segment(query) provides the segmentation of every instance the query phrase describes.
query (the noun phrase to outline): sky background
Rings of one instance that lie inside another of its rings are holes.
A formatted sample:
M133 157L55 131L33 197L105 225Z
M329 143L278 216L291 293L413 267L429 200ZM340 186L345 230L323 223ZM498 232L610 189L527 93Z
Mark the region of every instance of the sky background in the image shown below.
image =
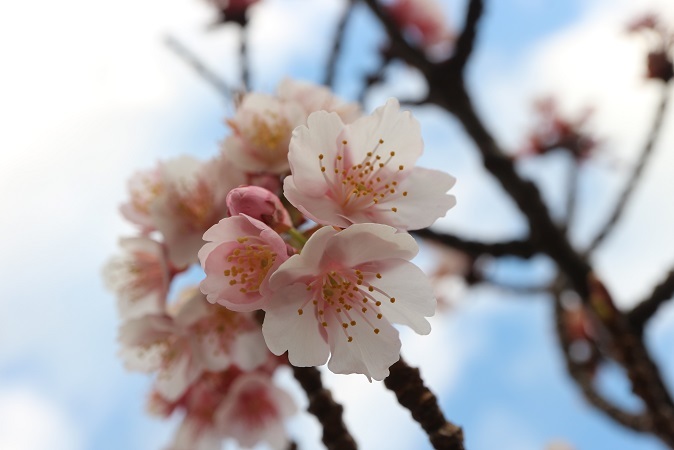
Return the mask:
M0 144L0 274L0 450L158 449L169 442L177 421L161 422L144 413L144 403L151 381L146 375L127 373L116 356L117 320L114 297L102 287L101 266L117 249L117 238L134 232L118 215L118 206L126 197L126 180L135 171L151 167L159 160L187 153L203 158L213 156L227 131L222 122L233 109L164 46L166 36L175 36L230 82L236 82L238 29L234 25L209 30L214 13L200 0L120 0L108 3L75 0L0 3ZM505 148L517 150L531 123L531 102L538 96L554 92L566 112L594 106L593 128L604 142L600 156L582 167L579 210L571 233L574 243L584 244L604 219L648 129L658 98L657 85L643 81L643 42L623 34L624 25L642 12L657 11L674 25L674 13L667 1L587 0L501 0L488 2L467 81L480 113ZM432 319L433 332L424 338L403 331L403 355L420 368L427 383L437 394L449 419L463 426L468 449L542 450L549 442L562 438L579 450L606 448L662 450L658 441L622 429L588 407L566 374L553 331L551 302L543 296L522 297L487 287L465 292L453 309ZM674 117L668 113L652 163L621 224L594 257L593 264L622 308L643 299L674 263L672 227ZM512 203L481 167L478 155L454 119L432 107L414 109L422 125L427 149L419 165L444 168L459 179L454 191L459 204L437 225L470 238L491 240L524 235L527 226ZM253 88L270 93L284 76L320 81L341 2L337 0L265 0L251 21ZM369 384L364 377L325 375L325 382L345 406L347 422L363 449L430 449L423 434L380 383ZM362 75L376 66L382 30L362 7L351 20L336 92L353 99ZM653 320L646 337L669 385L674 387L674 310L668 305ZM554 156L523 164L522 173L538 182L554 213L560 210L565 160ZM373 90L364 107L369 112L393 95L406 99L424 90L419 77L402 64L390 68L385 86ZM519 283L540 283L552 275L552 266L539 257L531 262L502 261L490 269L495 277ZM302 414L293 420L289 431L304 449L318 448L319 430L311 417ZM603 373L603 390L622 404L634 406L618 368ZM448 22L460 27L464 1L443 1ZM281 381L304 401L286 372Z

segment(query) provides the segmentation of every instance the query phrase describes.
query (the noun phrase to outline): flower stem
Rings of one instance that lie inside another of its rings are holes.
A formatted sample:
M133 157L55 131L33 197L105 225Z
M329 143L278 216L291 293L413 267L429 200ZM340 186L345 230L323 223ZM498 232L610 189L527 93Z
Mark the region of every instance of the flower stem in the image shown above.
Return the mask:
M293 246L299 249L303 248L306 243L308 239L304 236L304 234L295 228L290 228L287 232L291 237L293 242L291 243L298 244Z

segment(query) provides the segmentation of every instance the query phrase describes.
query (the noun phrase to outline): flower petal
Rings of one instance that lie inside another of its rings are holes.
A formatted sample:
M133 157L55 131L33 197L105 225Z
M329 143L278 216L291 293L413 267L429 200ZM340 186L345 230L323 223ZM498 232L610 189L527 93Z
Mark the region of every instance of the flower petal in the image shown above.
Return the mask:
M350 326L343 331L342 324L335 314L331 314L328 320L330 333L329 338L332 355L327 367L333 372L342 374L361 373L366 375L369 379L382 380L389 375L389 367L399 360L401 344L397 330L387 321L376 321L377 334L374 327L362 320L354 326ZM347 334L352 338L350 343Z
M280 289L273 294L267 306L265 318L262 329L265 340L270 351L276 355L280 355L287 351L290 363L295 366L302 367L322 365L327 361L329 354L329 347L321 335L318 321L313 311L308 308L304 312L305 303L311 302L311 294L303 284L295 284ZM302 310L301 315L298 310Z
M408 233L398 233L395 228L385 225L368 223L366 224L354 224L339 233L332 238L326 247L325 252L332 259L347 267L354 267L367 262L397 258L411 260L418 252L418 247L415 240Z
M393 303L389 301L382 301L381 309L385 317L391 322L406 325L419 334L429 334L431 329L430 325L425 317L430 317L435 314L436 302L430 282L424 273L415 265L407 261L400 260L387 263L381 270L382 278L376 280L376 286L397 300Z
M415 167L410 172L408 176L401 181L398 191L405 194L380 202L375 209L376 213L373 218L376 222L384 222L405 230L415 230L430 226L439 218L444 216L456 203L455 197L446 193L455 184L456 179L447 173L437 170Z

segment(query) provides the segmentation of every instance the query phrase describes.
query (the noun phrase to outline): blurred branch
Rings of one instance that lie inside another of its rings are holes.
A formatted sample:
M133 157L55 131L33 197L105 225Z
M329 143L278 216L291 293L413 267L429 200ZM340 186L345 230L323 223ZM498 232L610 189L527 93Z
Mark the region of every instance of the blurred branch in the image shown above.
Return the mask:
M670 270L666 277L661 283L656 286L650 296L635 307L628 313L628 318L634 328L641 333L645 324L656 312L664 302L671 299L674 295L674 270Z
M232 99L232 90L215 72L210 69L193 53L178 40L174 37L169 35L164 38L164 44L189 66L205 81L210 85L226 100Z
M345 425L342 418L343 407L332 398L331 392L323 387L319 370L314 367L297 367L291 366L294 376L306 393L309 402L308 411L314 415L321 424L323 429L322 440L328 450L356 450L357 446Z
M240 38L240 45L239 49L241 70L241 86L245 92L249 92L251 87L250 82L250 67L248 43L249 38L248 27L247 25L241 25L239 34Z
M413 231L412 234L423 238L461 251L475 258L483 255L487 255L496 257L507 256L514 256L527 259L532 257L538 252L535 246L531 241L525 240L515 240L491 243L486 243L479 241L468 240L454 235L437 232L429 228Z
M477 25L482 15L484 8L484 4L482 0L470 0L468 6L463 30L457 39L453 56L447 61L444 64L459 72L463 71L472 53L477 33Z
M595 388L591 372L580 364L575 361L571 354L572 341L569 336L564 321L564 311L559 296L559 292L555 292L555 299L554 309L555 317L555 328L560 344L565 361L568 373L578 386L586 399L589 403L615 421L624 426L633 430L641 432L647 432L651 431L651 424L646 415L642 414L637 415L625 412L604 398Z
M653 147L660 133L669 97L669 85L664 83L658 108L656 112L652 126L638 160L617 202L611 215L587 248L584 252L585 256L591 254L604 240L610 233L621 217L625 209L626 204L630 199L642 176L643 171L647 162L652 154Z
M402 358L390 367L390 375L384 380L385 386L395 394L400 405L408 409L414 418L426 432L434 449L439 450L464 450L463 437L463 432L461 428L446 420L438 405L436 396L425 386L418 369L408 366Z
M334 83L337 66L337 61L339 57L345 34L346 26L354 8L356 0L346 0L346 6L344 11L341 16L337 26L336 33L328 61L325 77L324 84L332 89L334 87Z

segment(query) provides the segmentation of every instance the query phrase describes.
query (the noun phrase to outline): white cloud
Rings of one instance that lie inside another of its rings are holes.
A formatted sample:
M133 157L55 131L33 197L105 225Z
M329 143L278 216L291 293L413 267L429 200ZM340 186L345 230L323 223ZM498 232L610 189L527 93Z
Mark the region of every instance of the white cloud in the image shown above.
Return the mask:
M8 386L0 390L0 447L4 450L77 450L83 448L81 438L71 420L54 404L28 388L20 386Z

